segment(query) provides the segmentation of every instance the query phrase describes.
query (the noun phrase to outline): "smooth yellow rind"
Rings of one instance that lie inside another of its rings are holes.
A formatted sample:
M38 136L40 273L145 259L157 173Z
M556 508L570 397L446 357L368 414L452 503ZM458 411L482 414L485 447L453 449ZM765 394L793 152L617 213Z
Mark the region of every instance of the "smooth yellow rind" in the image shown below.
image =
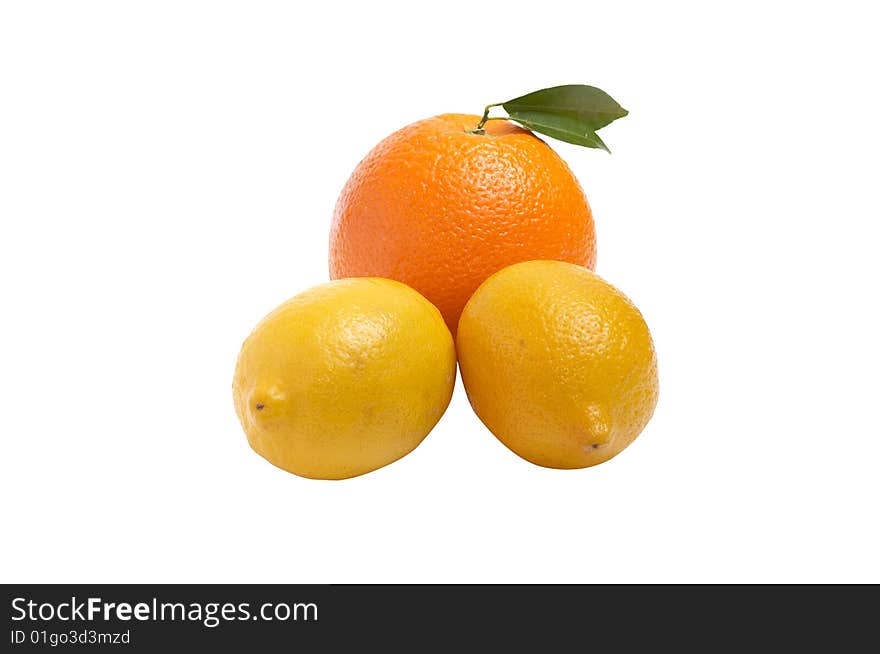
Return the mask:
M657 360L651 336L641 313L620 291L586 268L558 261L532 261L509 266L486 280L469 300L458 324L457 347L462 379L474 411L495 436L518 455L538 465L556 468L581 468L599 464L617 455L637 437L653 414L658 398Z
M306 291L285 302L261 321L243 344L234 373L233 390L236 411L252 448L275 465L300 476L321 479L342 479L360 475L393 462L413 450L437 423L450 401L455 377L455 353L453 340L438 310L418 293L400 282L377 278L354 278L334 281Z

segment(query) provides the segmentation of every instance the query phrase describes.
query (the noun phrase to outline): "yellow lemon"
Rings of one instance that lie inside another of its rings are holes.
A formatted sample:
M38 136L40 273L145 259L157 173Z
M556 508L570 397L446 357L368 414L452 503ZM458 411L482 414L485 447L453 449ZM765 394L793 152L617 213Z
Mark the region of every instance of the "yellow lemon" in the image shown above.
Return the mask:
M581 468L601 463L617 455L634 440L650 420L658 399L657 359L649 330L638 309L618 290L584 267L557 261L530 261L509 266L490 277L478 288L465 307L458 326L457 345L462 380L474 410L490 431L512 451L535 464L556 468Z
M258 324L242 346L234 375L233 390L236 411L252 448L276 466L306 478L341 479L364 474L397 460L413 450L438 422L450 401L455 378L455 345L439 311L418 293L402 283L380 278L342 279L315 287L283 303Z

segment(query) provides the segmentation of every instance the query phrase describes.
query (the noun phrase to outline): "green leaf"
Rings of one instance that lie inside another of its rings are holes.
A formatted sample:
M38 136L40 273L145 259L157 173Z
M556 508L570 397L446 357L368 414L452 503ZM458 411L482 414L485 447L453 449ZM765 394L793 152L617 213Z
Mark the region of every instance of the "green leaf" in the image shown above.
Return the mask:
M516 113L510 112L510 119L531 130L565 142L588 147L602 149L611 152L596 132L584 125L582 121L565 115L535 112L520 112Z
M532 130L569 143L608 150L603 141L595 132L619 118L626 116L628 112L606 93L598 88L586 85L564 85L540 90L499 104L509 113L509 118Z
M586 85L564 85L544 89L501 103L504 109L509 113L535 112L557 114L577 118L594 131L606 126L617 119L625 116L629 113L606 93L598 88Z

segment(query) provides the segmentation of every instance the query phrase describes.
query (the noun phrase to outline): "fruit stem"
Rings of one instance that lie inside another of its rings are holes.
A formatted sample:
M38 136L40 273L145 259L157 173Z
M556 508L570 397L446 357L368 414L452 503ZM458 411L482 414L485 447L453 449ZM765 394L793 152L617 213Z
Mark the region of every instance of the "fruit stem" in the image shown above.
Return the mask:
M492 107L500 106L504 103L497 103L493 104L490 104L485 107L482 117L478 124L469 132L473 134L481 135L485 134L484 126L487 121L491 119L488 114ZM497 119L507 119L505 118L494 118Z

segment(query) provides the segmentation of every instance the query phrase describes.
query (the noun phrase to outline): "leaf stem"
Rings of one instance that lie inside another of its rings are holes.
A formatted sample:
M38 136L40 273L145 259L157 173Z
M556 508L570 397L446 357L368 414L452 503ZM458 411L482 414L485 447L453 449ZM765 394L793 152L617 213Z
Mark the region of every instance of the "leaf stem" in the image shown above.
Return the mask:
M504 103L496 103L494 104L490 104L485 107L482 117L478 124L471 130L470 129L471 133L479 135L485 134L484 126L487 121L493 119L488 116L489 112L492 107L500 106ZM496 119L507 119L505 117L493 118Z

